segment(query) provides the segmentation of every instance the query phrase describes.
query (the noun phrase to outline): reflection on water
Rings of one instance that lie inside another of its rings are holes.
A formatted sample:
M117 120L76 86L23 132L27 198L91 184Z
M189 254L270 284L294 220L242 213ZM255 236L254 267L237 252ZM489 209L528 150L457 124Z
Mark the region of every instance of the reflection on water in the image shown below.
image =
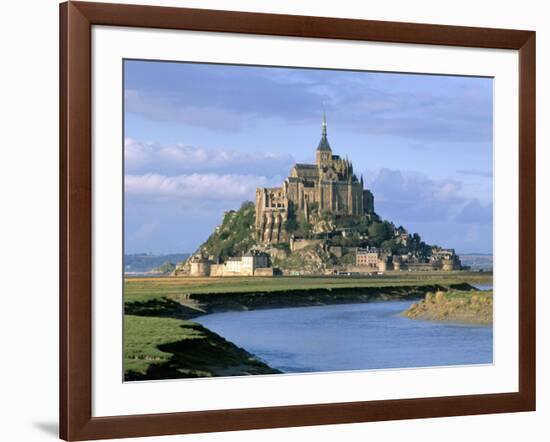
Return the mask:
M411 305L411 301L321 306L220 313L202 316L196 319L201 324L259 357L271 366L286 372L300 372L417 367L492 363L492 327L463 325L413 320L398 315Z

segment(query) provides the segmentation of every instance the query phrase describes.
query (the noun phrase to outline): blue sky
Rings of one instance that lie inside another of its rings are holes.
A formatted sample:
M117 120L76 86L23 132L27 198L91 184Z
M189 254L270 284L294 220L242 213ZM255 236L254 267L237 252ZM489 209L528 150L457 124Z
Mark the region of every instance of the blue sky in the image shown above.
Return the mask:
M127 60L125 64L125 253L193 252L221 221L224 211L239 207L244 200L253 200L256 187L280 185L295 162L313 162L320 135L323 105L327 113L329 141L334 152L353 161L355 172L364 176L365 184L375 194L375 209L381 216L420 234L426 242L454 248L460 252L492 253L493 79L484 78L222 65Z

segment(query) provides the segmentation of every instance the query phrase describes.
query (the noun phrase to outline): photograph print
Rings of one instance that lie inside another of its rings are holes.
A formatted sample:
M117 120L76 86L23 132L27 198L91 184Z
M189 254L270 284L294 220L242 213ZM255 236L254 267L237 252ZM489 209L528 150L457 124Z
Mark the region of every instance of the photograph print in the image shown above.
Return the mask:
M479 77L138 60L124 59L124 381L289 374L493 364L493 78Z

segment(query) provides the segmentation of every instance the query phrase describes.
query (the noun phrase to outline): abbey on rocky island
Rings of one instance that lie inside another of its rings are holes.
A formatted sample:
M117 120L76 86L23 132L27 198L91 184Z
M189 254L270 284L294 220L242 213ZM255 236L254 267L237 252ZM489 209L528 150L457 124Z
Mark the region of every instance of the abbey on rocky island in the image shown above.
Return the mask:
M187 261L175 269L174 274L187 274L191 276L264 276L305 274L309 275L351 273L364 274L409 271L462 270L460 259L454 250L425 244L417 233L411 234L403 227L382 219L374 211L374 197L371 191L364 188L363 176L357 177L350 161L333 154L327 136L326 116L323 115L321 139L316 149L316 164L295 164L280 187L256 189L256 203L245 202L238 211L232 210L225 212L222 223Z
M326 212L338 215L346 215L357 216L374 213L374 196L370 190L364 189L363 176L359 180L354 173L351 161L332 154L332 150L328 142L326 116L323 114L321 139L316 152L316 164L295 164L281 187L267 188L257 188L256 193L256 227L258 234L258 242L266 244L276 244L280 242L288 242L288 235L284 227L287 220L292 216L308 219L312 211L316 211L320 214Z

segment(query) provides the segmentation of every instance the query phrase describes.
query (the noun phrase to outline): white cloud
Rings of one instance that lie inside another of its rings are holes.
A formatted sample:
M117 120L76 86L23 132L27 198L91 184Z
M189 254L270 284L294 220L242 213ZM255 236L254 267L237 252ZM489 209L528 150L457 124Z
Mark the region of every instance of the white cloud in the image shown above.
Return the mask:
M452 179L436 179L417 173L386 169L382 169L378 171L365 173L365 179L366 186L371 188L375 196L375 207L380 214L394 221L403 222L417 222L436 223L440 222L459 223L477 223L486 224L492 222L492 202L481 203L479 199L470 195L471 191L464 186L462 182Z
M182 202L196 201L202 203L209 201L214 202L237 202L254 199L256 188L273 185L275 183L280 182L280 178L270 180L264 176L246 175L191 174L187 175L167 176L156 174L146 174L144 175L126 175L125 180L125 194L129 197L138 197L160 201L175 200Z
M267 152L241 152L229 149L212 149L181 144L162 144L141 142L128 137L125 141L125 172L130 174L157 173L165 174L200 173L244 174L265 175L265 176L286 175L294 162L293 156L286 154L278 154Z
M434 199L440 201L456 201L458 194L462 187L460 183L455 181L442 181L435 188L432 193Z
M461 194L462 184L458 180L442 179L437 180L418 173L406 172L396 170L382 169L376 172L366 173L366 185L371 188L375 196L375 206L381 215L400 223L414 221L434 222L447 220L451 220L461 209L465 202L465 197Z
M397 170L383 169L365 173L366 186L371 188L375 197L375 210L383 217L405 227L411 232L418 232L424 240L431 244L436 244L446 247L452 247L460 251L475 252L489 252L492 247L492 203L482 204L478 199L470 197L462 182L452 179L434 179L422 174Z

